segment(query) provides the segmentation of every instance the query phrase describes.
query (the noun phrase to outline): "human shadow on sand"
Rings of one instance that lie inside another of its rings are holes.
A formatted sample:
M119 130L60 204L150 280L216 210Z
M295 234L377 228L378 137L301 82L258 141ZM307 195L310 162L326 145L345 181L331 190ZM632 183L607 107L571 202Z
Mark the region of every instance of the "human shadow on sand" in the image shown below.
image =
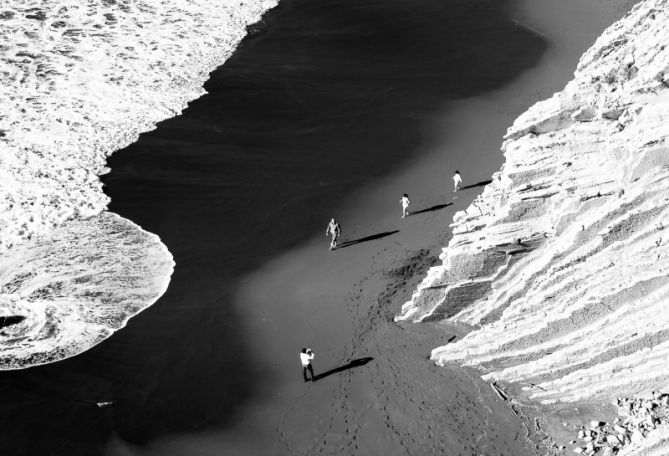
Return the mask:
M313 379L313 381L317 381L327 377L334 374L365 365L374 359L373 357L365 357L357 359L351 361L345 365L330 370L317 375Z
M337 245L336 249L344 248L353 245L365 242L383 238L395 234L399 232L399 230L393 230L395 231L384 232L354 240L342 242L342 243Z
M443 203L445 204L440 204L416 211L412 211L409 215L410 216L418 215L418 214L440 210L447 207L452 205L454 203Z
M484 186L489 184L492 183L492 180L487 180L485 181L481 181L477 183L461 187L460 190L464 190L472 188Z

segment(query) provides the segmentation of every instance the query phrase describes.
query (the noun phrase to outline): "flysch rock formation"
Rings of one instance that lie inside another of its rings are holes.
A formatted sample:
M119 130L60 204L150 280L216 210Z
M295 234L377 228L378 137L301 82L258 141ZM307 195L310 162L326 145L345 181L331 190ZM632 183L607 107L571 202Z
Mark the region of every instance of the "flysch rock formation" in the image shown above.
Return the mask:
M433 350L430 357L440 365L454 363L481 368L484 379L519 383L526 398L547 404L632 397L655 390L669 391L669 313L666 308L669 297L669 56L669 0L643 0L621 20L611 26L581 58L573 80L550 99L537 103L519 117L508 131L502 147L506 162L480 196L464 211L454 215L452 239L441 255L442 265L432 268L396 319L416 322L445 319L474 326L463 339Z
M0 369L14 369L62 359L84 351L120 329L130 317L155 302L166 288L173 269L172 257L160 240L131 222L104 211L108 203L98 176L107 172L106 159L114 151L131 144L140 133L153 129L158 121L180 114L189 101L204 95L203 84L211 71L224 62L246 34L248 25L259 21L264 11L276 5L276 0L178 0L140 1L117 0L7 0L0 4L0 220Z

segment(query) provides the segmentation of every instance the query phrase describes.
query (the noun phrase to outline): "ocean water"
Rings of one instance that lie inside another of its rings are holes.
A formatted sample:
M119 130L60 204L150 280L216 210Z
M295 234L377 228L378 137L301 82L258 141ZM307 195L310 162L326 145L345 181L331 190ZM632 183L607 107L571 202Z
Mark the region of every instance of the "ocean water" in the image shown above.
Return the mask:
M247 404L272 385L272 370L257 361L248 347L251 335L244 326L234 293L246 275L324 229L330 216L345 205L348 195L412 159L426 139L424 126L451 103L498 89L537 63L548 45L542 39L509 19L510 1L490 0L284 0L251 30L233 56L211 76L205 87L209 94L192 103L181 116L159 123L158 128L109 158L111 173L103 178L111 209L161 237L177 262L170 287L158 303L130 321L127 327L104 343L77 357L53 365L4 374L1 381L6 398L0 417L3 430L0 450L9 454L107 455L111 444L119 440L138 447L181 433L224 429L237 421ZM96 407L98 401L114 401L109 408Z
M154 268L143 275L142 262L171 261L171 255L155 236L150 235L128 220L110 225L104 212L109 201L98 175L107 172L106 159L111 153L134 142L142 131L152 130L158 121L180 114L189 101L201 96L208 74L227 59L247 33L246 26L261 20L262 12L276 5L276 0L223 0L213 3L206 0L168 0L151 3L104 0L6 0L0 8L0 98L2 105L0 132L2 159L0 186L0 261L8 272L0 280L7 297L1 306L4 312L22 316L23 320L4 333L0 360L0 369L4 370L53 362L82 353L120 329L126 320L154 302L168 286L172 267ZM143 239L144 248L135 245L133 258L123 246L109 255L98 253L107 245L118 243L114 231L120 227L127 241ZM125 295L115 278L132 285L138 292ZM89 293L90 278L94 276L99 293ZM94 249L86 248L86 241L98 239ZM106 262L100 274L90 273ZM133 261L133 268L124 268L123 263ZM124 256L120 262L113 255Z
M246 25L260 20L262 12L276 5L276 0L168 0L150 3L109 0L4 0L0 6L0 97L2 103L0 122L0 142L3 154L0 210L0 252L42 234L49 234L54 227L74 218L92 217L105 209L108 199L102 190L98 176L105 171L106 156L134 142L141 132L153 129L157 122L180 113L187 103L203 94L202 85L210 72L226 60L246 33Z

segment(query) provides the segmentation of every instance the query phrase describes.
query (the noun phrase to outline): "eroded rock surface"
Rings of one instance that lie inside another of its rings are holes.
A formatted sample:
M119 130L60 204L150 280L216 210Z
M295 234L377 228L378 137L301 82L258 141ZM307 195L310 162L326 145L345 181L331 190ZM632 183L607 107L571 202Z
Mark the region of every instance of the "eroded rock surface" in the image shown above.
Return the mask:
M669 380L669 312L665 311L669 296L669 47L669 1L647 0L638 4L628 15L610 27L582 57L574 77L562 92L529 108L509 129L502 148L507 162L468 210L455 214L452 239L441 255L444 264L432 269L396 319L418 321L441 318L481 326L459 341L433 350L431 357L439 364L454 362L482 368L485 378L521 383L528 397L546 403L630 396L652 390L665 390Z

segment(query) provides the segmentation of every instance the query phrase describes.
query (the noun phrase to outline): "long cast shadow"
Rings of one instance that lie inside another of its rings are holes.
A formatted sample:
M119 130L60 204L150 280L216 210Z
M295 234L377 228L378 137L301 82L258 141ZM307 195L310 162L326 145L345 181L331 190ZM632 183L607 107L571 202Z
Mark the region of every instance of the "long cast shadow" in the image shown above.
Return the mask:
M417 211L413 211L408 215L412 216L417 215L423 213L437 211L452 205L454 203L443 203L445 204L440 204L436 205Z
M337 246L336 249L344 248L350 246L361 243L374 240L383 238L395 234L399 232L399 230L395 230L393 231L385 232L361 238L356 240L348 241L342 243Z
M493 180L488 180L484 181L481 181L477 183L468 185L460 188L460 190L464 190L477 187L485 186L493 182L491 181Z
M357 359L351 361L345 365L336 368L317 375L313 379L313 381L317 381L327 377L336 373L342 372L347 370L365 365L374 359L373 357L365 357Z

